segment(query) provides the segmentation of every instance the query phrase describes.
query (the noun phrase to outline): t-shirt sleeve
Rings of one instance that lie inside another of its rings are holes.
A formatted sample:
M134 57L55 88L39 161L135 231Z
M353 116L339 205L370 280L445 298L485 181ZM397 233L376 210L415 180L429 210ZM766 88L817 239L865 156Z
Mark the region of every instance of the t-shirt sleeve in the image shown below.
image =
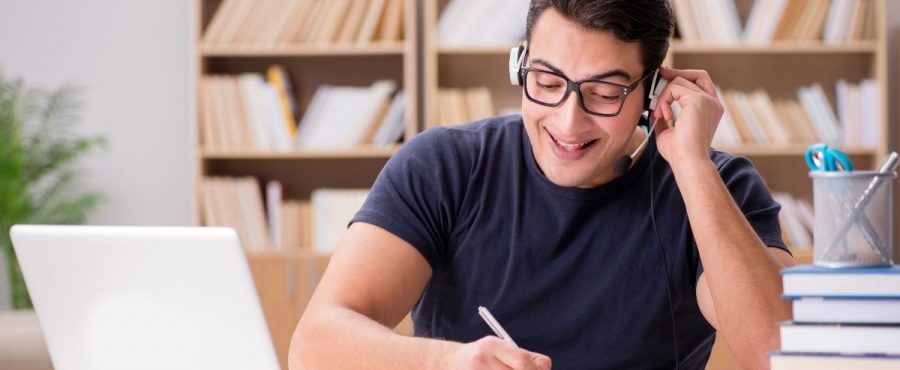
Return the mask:
M767 246L782 249L790 253L782 238L781 226L778 217L781 207L774 199L761 176L749 160L743 157L731 157L717 164L718 170L726 186L737 204L748 221L763 243ZM696 278L699 278L703 271L702 262L699 262Z
M452 228L464 182L464 174L457 149L447 128L433 128L417 135L402 147L387 163L378 176L364 204L349 223L366 222L382 228L406 241L419 251L435 270L445 254L446 246Z

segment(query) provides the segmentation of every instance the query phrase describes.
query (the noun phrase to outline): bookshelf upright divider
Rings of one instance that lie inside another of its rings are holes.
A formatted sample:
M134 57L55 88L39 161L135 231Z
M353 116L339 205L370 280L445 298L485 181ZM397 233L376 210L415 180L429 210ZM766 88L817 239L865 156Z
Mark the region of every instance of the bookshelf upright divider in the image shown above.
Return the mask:
M213 204L206 185L216 183L215 193L227 199L252 192L247 186L252 178L258 199L265 198L267 182L278 181L285 201L309 203L315 190L320 188L349 189L369 188L387 160L400 145L389 141L396 134L404 143L419 131L417 0L194 0L196 23L192 31L195 100L193 104L196 176L194 218L197 225L212 225L211 211L235 205ZM241 236L280 363L287 369L287 352L293 331L329 259L329 253L314 250L308 235L302 245L279 246L270 234L266 245L258 245L263 236L247 227ZM358 136L351 146L332 147L329 142L313 142L311 147L295 144L295 137L273 139L273 135L291 131L289 123L293 117L300 131L317 120L303 120L308 109L322 86L331 86L325 102L341 109L318 108L326 113L352 114L369 111L373 116L358 115L356 129L318 125L318 137L345 141L347 135ZM292 96L282 92L269 67L279 65L281 80L292 87ZM379 130L388 117L400 117L400 124L381 137ZM223 183L242 180L243 192L229 192ZM386 101L370 98L376 90L381 94L389 93ZM405 101L394 98L391 87L403 93ZM297 106L289 116L286 102ZM294 229L296 225L281 225L281 229ZM238 219L248 212L237 212Z

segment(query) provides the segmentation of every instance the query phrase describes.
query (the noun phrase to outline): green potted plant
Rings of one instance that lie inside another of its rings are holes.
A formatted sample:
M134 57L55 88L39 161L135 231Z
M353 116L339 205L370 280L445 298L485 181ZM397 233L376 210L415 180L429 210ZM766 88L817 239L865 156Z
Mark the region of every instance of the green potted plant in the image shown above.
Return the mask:
M32 306L11 242L9 232L12 225L20 223L41 224L74 224L83 223L90 212L95 209L102 197L97 193L80 190L78 184L80 174L74 163L83 155L98 147L105 146L105 140L100 137L78 137L73 129L79 118L78 89L70 86L63 87L51 92L27 87L21 79L10 79L0 69L0 249L4 253L10 286L12 308L17 309L26 309Z

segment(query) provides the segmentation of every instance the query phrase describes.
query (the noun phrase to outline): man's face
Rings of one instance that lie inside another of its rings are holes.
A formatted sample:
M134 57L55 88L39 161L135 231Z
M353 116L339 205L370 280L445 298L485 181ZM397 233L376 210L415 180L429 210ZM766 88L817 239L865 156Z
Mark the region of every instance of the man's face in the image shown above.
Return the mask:
M560 186L585 188L598 186L614 179L613 164L631 149L630 143L642 110L645 89L641 85L627 97L618 116L606 117L591 115L583 110L575 93L571 92L558 108L543 106L528 100L523 91L522 108L524 122L537 164L549 180ZM573 81L596 78L621 85L630 85L643 75L639 43L627 43L620 40L611 33L603 31L589 31L564 18L551 7L540 16L533 29L526 66L532 68L559 72Z

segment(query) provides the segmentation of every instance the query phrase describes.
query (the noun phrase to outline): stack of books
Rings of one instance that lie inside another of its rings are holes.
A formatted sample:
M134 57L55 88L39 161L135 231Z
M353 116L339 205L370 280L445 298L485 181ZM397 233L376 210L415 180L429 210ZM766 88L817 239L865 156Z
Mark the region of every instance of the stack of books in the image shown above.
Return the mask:
M793 300L793 321L783 323L780 328L781 340L781 351L770 354L772 369L900 369L900 267L858 268L843 268L839 269L802 265L782 270L784 296Z

